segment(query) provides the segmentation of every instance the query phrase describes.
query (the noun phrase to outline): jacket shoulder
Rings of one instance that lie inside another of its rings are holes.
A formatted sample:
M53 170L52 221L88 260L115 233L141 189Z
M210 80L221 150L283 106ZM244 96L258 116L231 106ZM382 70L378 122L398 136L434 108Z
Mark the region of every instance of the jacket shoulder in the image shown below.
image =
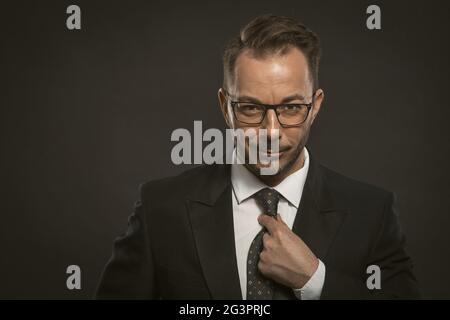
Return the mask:
M347 199L363 201L367 201L372 204L375 201L384 203L389 199L394 197L394 193L381 187L364 182L344 175L326 167L321 164L321 170L323 174L323 180L329 189Z
M148 193L164 194L172 196L170 197L184 196L196 189L204 190L211 184L214 179L218 179L225 176L227 170L226 165L213 164L211 165L201 165L184 171L177 175L148 181L140 185L141 197L145 197Z

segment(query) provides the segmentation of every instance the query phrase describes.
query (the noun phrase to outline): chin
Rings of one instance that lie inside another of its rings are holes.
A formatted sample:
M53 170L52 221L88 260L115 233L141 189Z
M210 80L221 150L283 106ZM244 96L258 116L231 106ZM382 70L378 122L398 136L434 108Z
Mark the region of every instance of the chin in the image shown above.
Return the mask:
M259 176L272 177L276 177L284 173L287 165L286 161L281 161L277 160L278 164L278 169L276 173L272 175L261 175L261 169L271 167L268 165L264 165L259 163L257 164L248 164L247 167L251 171L255 174ZM275 163L270 166L274 166L277 164Z

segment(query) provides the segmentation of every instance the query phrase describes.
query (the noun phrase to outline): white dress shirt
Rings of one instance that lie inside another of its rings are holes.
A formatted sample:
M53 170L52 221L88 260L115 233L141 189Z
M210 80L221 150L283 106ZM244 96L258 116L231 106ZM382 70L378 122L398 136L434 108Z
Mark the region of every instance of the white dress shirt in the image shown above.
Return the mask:
M243 299L246 299L247 283L247 257L251 243L262 227L257 220L262 211L252 196L261 189L269 187L254 175L242 164L232 164L231 179L233 190L233 215L236 253L241 290ZM273 188L282 195L278 205L278 212L285 223L286 223L291 230L297 213L301 198L309 167L309 155L305 146L305 159L304 166L284 179L282 182ZM308 300L319 299L321 294L325 278L325 265L319 259L319 265L316 271L303 288L293 288L296 297L303 300Z

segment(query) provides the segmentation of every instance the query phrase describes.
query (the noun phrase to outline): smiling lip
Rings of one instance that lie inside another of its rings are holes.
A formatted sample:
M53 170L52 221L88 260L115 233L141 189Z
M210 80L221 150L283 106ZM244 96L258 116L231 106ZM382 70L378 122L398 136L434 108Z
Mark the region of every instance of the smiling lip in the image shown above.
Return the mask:
M279 156L279 157L288 149L283 149L279 150L279 152L272 152L271 150L267 150L266 154L268 155L266 156Z

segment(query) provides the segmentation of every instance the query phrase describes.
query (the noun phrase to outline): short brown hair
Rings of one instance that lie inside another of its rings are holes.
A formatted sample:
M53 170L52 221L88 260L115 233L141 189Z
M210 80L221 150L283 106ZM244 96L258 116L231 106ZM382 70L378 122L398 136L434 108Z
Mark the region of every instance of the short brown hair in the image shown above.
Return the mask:
M223 70L224 74L223 83L224 88L228 90L229 82L228 82L233 74L236 61L240 53L246 49L250 49L255 57L263 58L267 55L280 54L282 55L286 53L293 47L298 48L306 57L314 90L318 89L319 84L318 79L319 61L321 52L320 43L318 36L301 23L289 17L266 14L257 17L251 21L240 31L239 35L232 39L225 48L223 55Z

